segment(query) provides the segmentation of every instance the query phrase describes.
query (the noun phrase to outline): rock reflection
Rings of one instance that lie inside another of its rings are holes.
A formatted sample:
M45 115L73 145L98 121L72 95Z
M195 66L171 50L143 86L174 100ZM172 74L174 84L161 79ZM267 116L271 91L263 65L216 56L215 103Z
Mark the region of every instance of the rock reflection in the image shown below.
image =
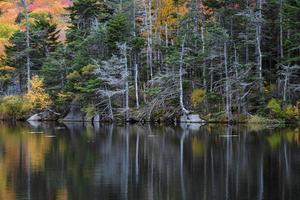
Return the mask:
M120 126L108 124L85 125L81 123L67 124L50 123L52 124L0 124L0 199L134 199L221 199L297 199L300 194L298 190L300 183L300 159L299 132L298 128L280 129L261 129L239 126L227 126L213 125L198 126L182 124L178 127L154 125L130 125ZM49 135L56 137L45 137Z

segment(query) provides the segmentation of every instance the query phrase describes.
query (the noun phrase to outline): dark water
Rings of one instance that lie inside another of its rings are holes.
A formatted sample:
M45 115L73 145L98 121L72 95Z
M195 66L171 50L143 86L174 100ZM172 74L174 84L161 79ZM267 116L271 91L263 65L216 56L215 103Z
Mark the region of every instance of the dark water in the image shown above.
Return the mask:
M6 200L15 199L29 199L54 200L75 199L91 200L96 199L161 200L193 200L197 199L218 200L235 199L239 200L282 199L300 199L300 130L296 127L283 129L275 128L265 128L258 126L247 127L239 126L228 127L219 125L208 125L200 127L160 126L140 125L119 126L115 125L87 126L80 124L36 124L0 124L0 199Z

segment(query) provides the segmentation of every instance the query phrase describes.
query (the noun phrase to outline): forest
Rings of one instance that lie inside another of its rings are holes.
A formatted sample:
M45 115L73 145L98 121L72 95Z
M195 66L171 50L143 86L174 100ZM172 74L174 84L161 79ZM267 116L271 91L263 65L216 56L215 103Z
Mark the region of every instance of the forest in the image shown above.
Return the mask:
M40 120L93 121L145 121L160 122L179 121L190 116L200 116L199 120L209 122L217 122L294 123L300 121L300 84L299 80L300 58L300 0L140 0L84 0L62 1L25 0L11 1L0 1L0 120L25 120L31 117Z

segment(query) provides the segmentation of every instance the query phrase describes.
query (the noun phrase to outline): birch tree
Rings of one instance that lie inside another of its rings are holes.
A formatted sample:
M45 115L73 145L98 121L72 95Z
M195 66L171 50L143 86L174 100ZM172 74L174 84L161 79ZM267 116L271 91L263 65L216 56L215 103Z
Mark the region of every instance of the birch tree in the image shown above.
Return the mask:
M184 68L183 70L184 62L184 57L185 49L184 51L185 45L184 47L186 38L186 36L184 36L183 39L181 46L180 60L179 73L179 84L180 100L180 106L182 111L184 115L188 115L189 113L189 111L185 108L184 103L184 99L183 95L184 97L183 90L183 82Z
M263 91L263 77L262 70L263 72L262 65L262 52L261 47L262 29L262 24L263 20L262 15L262 0L257 0L256 3L256 45L257 63L257 68L259 84L259 88L262 95Z
M231 121L232 117L232 113L231 108L232 107L231 102L231 85L229 75L228 63L227 48L227 41L225 41L224 44L224 59L225 77L225 87L226 105L226 112L227 120L230 121Z

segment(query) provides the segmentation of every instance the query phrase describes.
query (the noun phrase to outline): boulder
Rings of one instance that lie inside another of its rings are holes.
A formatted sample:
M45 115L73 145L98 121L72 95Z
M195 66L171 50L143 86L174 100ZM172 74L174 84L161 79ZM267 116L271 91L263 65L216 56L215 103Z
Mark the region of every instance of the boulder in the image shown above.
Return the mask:
M198 114L190 114L186 115L182 115L180 118L180 122L183 123L202 123L206 122L202 119L200 117Z
M58 115L55 114L55 113L48 111L43 111L45 112L41 112L33 115L26 120L29 121L56 121L58 119Z
M28 118L27 121L42 121L42 117L40 113L36 113L38 114L35 114Z
M93 118L93 122L95 123L99 123L101 120L101 118L99 114L96 114Z
M69 113L62 119L62 121L69 122L83 122L87 119L86 118L85 114L81 111L81 107L79 103L73 102L71 103L73 104L71 104Z

